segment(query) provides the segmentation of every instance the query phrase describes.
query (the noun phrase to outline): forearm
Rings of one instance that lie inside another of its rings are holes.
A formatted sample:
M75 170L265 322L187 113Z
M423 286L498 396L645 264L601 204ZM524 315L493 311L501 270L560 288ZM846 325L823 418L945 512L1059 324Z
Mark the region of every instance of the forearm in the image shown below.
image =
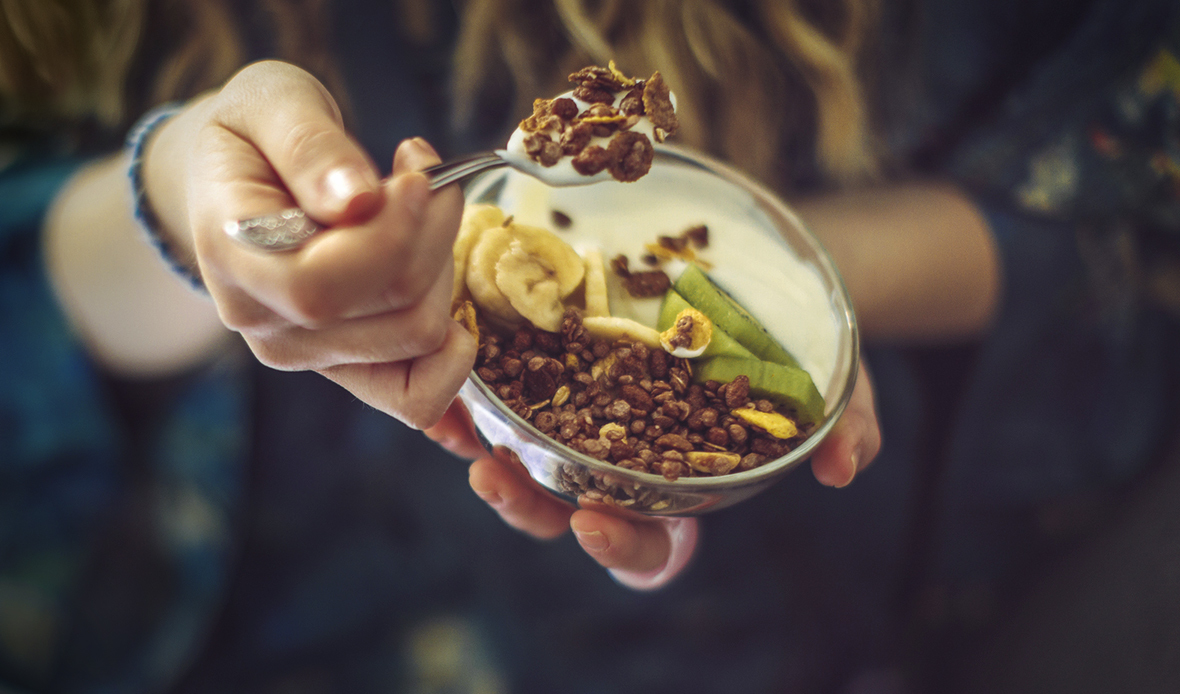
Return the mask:
M156 376L183 370L206 360L226 343L227 334L210 299L190 289L185 280L175 275L145 238L133 215L126 155L120 154L89 164L61 189L46 218L43 234L48 275L64 312L81 339L99 363L116 373L129 376Z
M989 327L1001 294L1001 266L992 235L982 214L965 195L948 185L913 183L835 193L795 202L796 210L831 253L847 285L864 335L870 339L933 341L960 339L979 335Z

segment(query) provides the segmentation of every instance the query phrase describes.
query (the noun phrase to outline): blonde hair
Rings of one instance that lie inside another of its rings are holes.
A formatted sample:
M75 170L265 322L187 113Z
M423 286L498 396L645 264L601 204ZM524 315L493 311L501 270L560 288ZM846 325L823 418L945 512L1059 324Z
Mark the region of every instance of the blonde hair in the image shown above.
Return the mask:
M724 158L773 185L782 185L796 174L783 168L791 153L813 150L814 160L827 181L846 184L874 176L878 167L858 67L876 23L877 0L618 0L469 0L461 5L459 35L453 56L452 99L456 126L468 127L507 83L514 98L513 117L528 114L533 98L566 90L568 73L588 64L604 64L613 59L628 73L641 76L659 70L677 94L681 130L676 140ZM177 40L154 74L148 103L127 107L126 82L136 50L143 42L150 0L0 0L0 104L5 118L49 114L69 118L95 116L108 126L153 103L190 96L225 81L247 58L231 0L153 0ZM301 65L326 82L347 113L347 101L328 47L327 0L258 0L271 26L278 55ZM434 32L430 0L390 0L410 41L425 42Z
M105 126L125 125L136 110L164 101L187 98L225 82L248 59L232 0L0 0L0 118L7 120L50 118L74 122L92 117ZM328 0L260 0L259 7L271 26L278 55L298 63L332 86L341 82L328 50L328 24L324 19ZM154 72L144 104L130 104L127 84L134 60L143 49L150 3L160 15L170 48Z
M125 77L135 52L146 11L145 0L0 0L0 93L3 97L4 119L11 119L30 114L74 118L93 115L106 122L116 121L122 113Z
M735 13L732 4L715 0L553 0L552 7L564 34L564 44L544 39L527 21L538 14L537 4L516 0L472 0L464 7L453 67L454 118L460 127L472 121L483 87L506 75L513 85L516 114L529 113L533 97L565 90L564 77L581 65L615 60L626 73L644 76L658 69L677 94L681 128L677 141L722 156L771 184L782 184L792 173L784 170L783 150L812 144L818 168L831 183L850 183L873 177L879 169L858 67L877 21L877 0L841 0L804 8L801 0L750 0L745 18Z

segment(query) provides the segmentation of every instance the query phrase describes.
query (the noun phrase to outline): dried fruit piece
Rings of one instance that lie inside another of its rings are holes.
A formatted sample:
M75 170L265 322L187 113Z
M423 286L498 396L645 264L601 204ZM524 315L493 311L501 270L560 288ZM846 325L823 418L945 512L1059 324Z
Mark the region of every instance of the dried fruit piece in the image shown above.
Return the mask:
M705 474L722 475L729 473L741 462L741 456L735 453L703 451L690 451L685 454L685 462L694 469Z
M614 79L617 81L621 88L628 88L636 85L636 80L623 74L617 67L615 62L613 59L608 61L608 70Z
M477 319L476 311L473 303L468 300L460 303L453 313L453 319L461 325L478 343L480 336Z
M761 429L778 439L789 439L797 435L798 429L794 421L777 412L764 412L751 408L731 410L731 414L742 419L748 423Z

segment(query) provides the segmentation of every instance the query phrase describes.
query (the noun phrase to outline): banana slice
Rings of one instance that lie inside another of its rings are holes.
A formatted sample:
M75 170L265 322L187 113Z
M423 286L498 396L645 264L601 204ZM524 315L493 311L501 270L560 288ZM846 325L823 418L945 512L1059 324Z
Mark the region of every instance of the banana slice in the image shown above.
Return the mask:
M496 285L515 310L539 329L551 332L560 331L564 308L556 270L546 257L526 252L520 239L510 242L509 250L500 257L496 264Z
M513 239L512 233L508 227L498 226L484 231L472 247L466 269L465 277L467 289L487 319L504 327L514 328L520 326L524 321L523 317L511 304L496 283L496 265L500 258L508 249Z
M661 348L660 339L660 333L655 329L633 320L619 317L586 316L583 320L583 325L594 338L614 341L623 340L642 343L649 347L657 349Z
M588 247L583 252L583 258L585 265L585 284L584 288L585 300L585 316L610 316L608 293L604 260L600 249L596 247Z
M538 258L548 266L558 286L558 293L563 299L571 294L583 281L585 269L582 259L570 245L554 233L544 228L514 223L508 227L515 241L519 242L520 251L527 255Z
M452 296L452 307L457 306L465 296L466 288L466 271L471 250L485 230L502 225L505 219L503 211L495 206L486 204L468 205L464 210L460 228L453 246L454 270L454 280Z
M564 307L560 303L581 284L585 271L582 260L568 243L546 229L515 223L509 220L499 226L485 230L474 244L467 263L465 277L467 289L489 320L507 327L518 327L527 319L543 330L558 331Z

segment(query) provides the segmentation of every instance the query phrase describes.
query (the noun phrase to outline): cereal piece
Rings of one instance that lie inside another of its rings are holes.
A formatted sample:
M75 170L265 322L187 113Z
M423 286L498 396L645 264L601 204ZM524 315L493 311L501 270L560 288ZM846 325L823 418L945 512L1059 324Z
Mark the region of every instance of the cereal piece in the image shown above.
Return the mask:
M657 70L644 85L643 101L646 114L657 128L657 134L662 130L665 137L675 133L679 126L674 107L671 101L669 88Z
M559 210L551 210L551 215L553 223L558 229L567 229L573 224L571 217L567 214Z
M659 246L670 250L677 254L681 253L687 248L688 242L687 236L680 236L674 237L666 235L658 235L657 242Z
M576 102L571 98L560 97L552 100L549 108L551 113L565 121L571 121L577 117L579 109Z
M610 167L612 163L611 153L606 149L597 145L591 145L586 147L571 160L572 167L580 174L588 176L596 174Z
M528 132L537 132L560 129L563 118L560 114L569 112L568 108L564 103L560 106L556 106L557 101L568 102L573 106L573 115L565 120L577 115L577 108L576 103L569 99L538 99L534 100L532 114L520 123L521 130Z
M624 182L633 182L645 175L650 169L654 156L654 148L649 138L641 133L628 131L617 134L611 141L607 149L610 156L609 170L615 179Z
M573 94L574 97L590 103L613 103L614 99L614 94L611 90L590 86L582 85L574 89Z
M526 136L524 140L525 153L543 166L549 167L555 165L560 159L562 155L562 146L546 135L534 132Z
M709 235L708 226L701 224L689 228L684 232L684 236L697 248L706 248L709 244Z
M631 296L637 298L647 298L661 296L671 288L671 280L663 270L650 270L652 271L631 272L624 279L624 286Z
M584 150L590 142L593 136L593 127L589 124L584 122L580 122L572 125L563 132L560 138L560 145L564 154L576 156Z
M622 75L618 71L598 66L587 66L569 75L568 80L582 87L587 87L609 91L619 91L632 85L625 85L621 79Z
M615 274L622 278L628 278L631 274L629 267L629 260L627 256L623 254L619 254L611 260L611 267Z
M621 113L630 116L641 116L645 115L643 99L644 88L643 85L638 85L630 90L619 102L618 108Z

